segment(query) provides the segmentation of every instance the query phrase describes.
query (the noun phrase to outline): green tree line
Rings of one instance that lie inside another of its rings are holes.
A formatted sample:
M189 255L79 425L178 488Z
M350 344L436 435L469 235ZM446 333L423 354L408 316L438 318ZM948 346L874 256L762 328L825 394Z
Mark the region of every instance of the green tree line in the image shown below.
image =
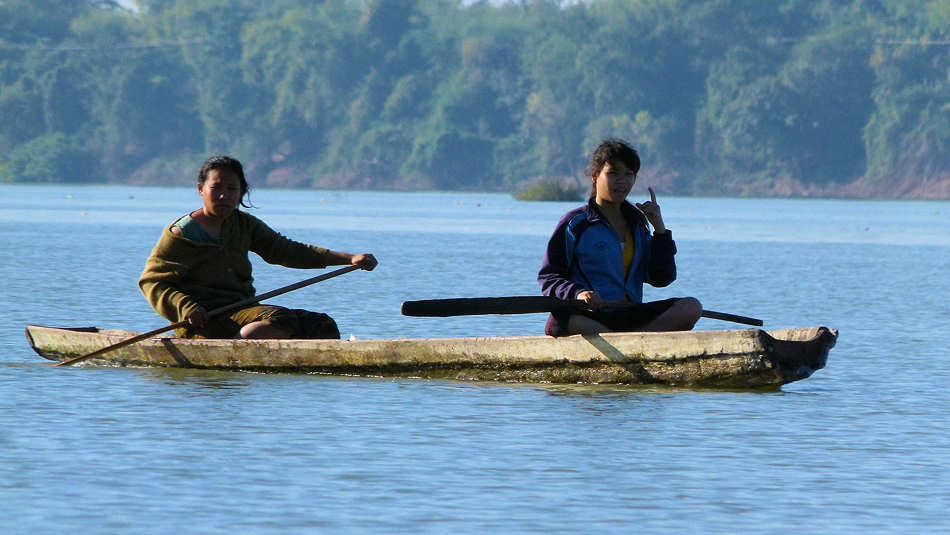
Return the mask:
M641 175L660 191L683 195L827 195L950 198L950 0L626 0L470 2L435 0L138 0L137 9L125 9L112 0L0 0L0 181L190 184L205 157L225 152L245 162L251 184L304 187L513 191L535 180L570 177L582 184L588 152L605 136L630 140L644 159Z

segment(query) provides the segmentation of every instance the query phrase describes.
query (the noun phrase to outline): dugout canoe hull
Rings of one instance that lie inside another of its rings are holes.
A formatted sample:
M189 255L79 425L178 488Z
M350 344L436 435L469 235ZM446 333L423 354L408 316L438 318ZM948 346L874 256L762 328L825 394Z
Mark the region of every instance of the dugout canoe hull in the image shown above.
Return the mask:
M590 336L580 335L561 338L542 336L341 340L197 340L174 338L150 338L84 361L82 365L137 367L174 367L242 371L419 378L544 383L645 384L721 388L757 388L777 386L806 378L825 365L828 353L836 342L837 331L823 327L766 331L758 329L659 333L608 333ZM93 352L139 334L131 331L91 328L57 328L28 325L25 331L32 349L48 360L61 361Z

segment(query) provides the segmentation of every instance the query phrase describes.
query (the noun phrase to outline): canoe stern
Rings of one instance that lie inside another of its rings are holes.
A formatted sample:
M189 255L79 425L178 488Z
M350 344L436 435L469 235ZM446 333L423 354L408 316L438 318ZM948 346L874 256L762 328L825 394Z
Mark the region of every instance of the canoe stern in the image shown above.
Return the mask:
M825 327L814 327L805 329L790 329L762 332L764 343L772 355L778 371L784 382L792 382L807 378L826 365L828 353L835 346L839 331Z

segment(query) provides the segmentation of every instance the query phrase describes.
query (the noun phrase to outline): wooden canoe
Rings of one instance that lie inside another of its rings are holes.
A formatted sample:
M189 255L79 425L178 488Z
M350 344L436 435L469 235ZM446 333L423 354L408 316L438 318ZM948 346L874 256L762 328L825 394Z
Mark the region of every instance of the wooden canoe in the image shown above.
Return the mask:
M766 331L760 329L658 333L611 333L554 338L545 336L339 340L199 340L154 337L92 357L83 364L137 367L174 367L263 372L317 373L321 374L544 383L645 384L721 388L751 388L774 387L806 378L826 364L827 354L836 342L837 331L823 327ZM25 331L30 344L39 355L58 362L118 343L138 333L130 331L89 328L54 328L29 325Z

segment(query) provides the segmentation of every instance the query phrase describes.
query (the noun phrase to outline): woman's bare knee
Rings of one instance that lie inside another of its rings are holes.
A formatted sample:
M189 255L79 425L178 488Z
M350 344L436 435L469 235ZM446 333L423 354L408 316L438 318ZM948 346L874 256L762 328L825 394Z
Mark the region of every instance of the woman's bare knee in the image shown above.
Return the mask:
M284 339L289 338L290 333L272 325L264 321L256 321L243 326L240 331L239 337L245 339Z
M692 329L701 316L702 310L702 305L697 299L690 297L679 299L663 313L653 320L640 328L641 331L682 331Z
M697 323L701 316L703 310L702 305L698 299L691 297L687 297L679 300L677 304L680 308L679 314L685 328L690 329Z

